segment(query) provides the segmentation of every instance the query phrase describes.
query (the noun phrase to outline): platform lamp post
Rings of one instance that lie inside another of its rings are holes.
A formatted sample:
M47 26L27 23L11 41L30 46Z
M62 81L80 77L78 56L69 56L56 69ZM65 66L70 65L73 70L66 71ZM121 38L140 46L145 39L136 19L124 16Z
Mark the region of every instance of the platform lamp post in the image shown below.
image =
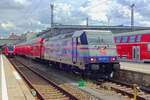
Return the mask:
M54 11L54 5L52 4L50 4L51 10L51 27L53 27L54 23L54 14L53 9Z
M87 16L86 21L86 25L88 28L89 24L89 18Z
M111 16L110 15L106 15L107 19L107 26L109 27L110 26Z
M111 16L108 14L105 15L107 19L106 23L107 29L108 30L110 30L110 26Z
M131 31L134 31L134 10L135 4L133 4L129 7L131 7Z

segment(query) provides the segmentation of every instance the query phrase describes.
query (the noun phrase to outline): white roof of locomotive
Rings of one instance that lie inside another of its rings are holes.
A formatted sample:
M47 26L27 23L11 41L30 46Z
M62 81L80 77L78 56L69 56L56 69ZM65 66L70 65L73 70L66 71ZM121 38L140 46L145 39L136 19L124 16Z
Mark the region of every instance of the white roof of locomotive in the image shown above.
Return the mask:
M121 36L132 35L141 34L145 34L149 33L150 35L150 30L143 30L139 31L127 32L115 34L115 36Z

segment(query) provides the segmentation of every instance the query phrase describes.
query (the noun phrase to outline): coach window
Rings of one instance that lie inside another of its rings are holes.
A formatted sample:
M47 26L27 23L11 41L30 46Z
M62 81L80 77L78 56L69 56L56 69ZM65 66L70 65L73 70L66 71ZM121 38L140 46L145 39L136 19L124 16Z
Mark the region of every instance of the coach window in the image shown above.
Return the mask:
M141 38L141 35L138 35L136 39L136 42L140 42Z
M135 42L135 36L130 36L130 38L129 42Z
M121 37L116 37L116 43L120 43L121 39Z
M128 36L124 36L123 38L122 36L122 42L125 43L127 42Z
M48 41L49 39L50 38L46 38L45 41Z
M150 42L148 45L148 51L150 51Z

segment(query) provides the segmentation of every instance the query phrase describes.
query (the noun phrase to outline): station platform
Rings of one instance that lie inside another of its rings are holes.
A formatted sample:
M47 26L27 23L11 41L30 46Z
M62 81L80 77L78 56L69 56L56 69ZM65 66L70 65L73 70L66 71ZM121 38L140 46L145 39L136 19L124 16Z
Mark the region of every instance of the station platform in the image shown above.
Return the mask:
M0 81L1 79L0 84L0 100L35 100L35 99L32 95L29 89L22 78L20 76L18 73L11 64L8 60L4 55L0 55Z
M122 62L120 63L121 65L121 69L126 70L138 72L146 74L150 74L150 63L140 63L126 62Z

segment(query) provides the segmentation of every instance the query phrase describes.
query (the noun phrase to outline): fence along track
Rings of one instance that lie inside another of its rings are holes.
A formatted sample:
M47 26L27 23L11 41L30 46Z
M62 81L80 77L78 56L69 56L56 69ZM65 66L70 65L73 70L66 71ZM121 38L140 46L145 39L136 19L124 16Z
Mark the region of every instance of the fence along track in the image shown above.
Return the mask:
M46 78L39 74L34 70L34 71L28 67L17 60L15 59L11 59L11 61L14 66L21 75L22 77L23 75L23 77L31 88L35 90L39 99L44 100L78 100L78 99L58 86L54 83L46 79Z

